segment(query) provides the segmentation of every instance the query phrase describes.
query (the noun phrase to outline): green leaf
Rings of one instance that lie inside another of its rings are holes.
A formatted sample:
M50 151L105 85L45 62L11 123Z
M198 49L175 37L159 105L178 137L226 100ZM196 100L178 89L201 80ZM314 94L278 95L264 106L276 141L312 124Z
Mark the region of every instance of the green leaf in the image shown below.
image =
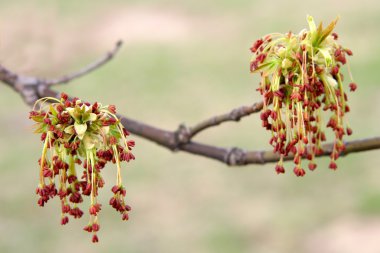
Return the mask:
M97 115L93 113L91 113L85 112L87 113L83 113L82 116L82 122L84 123L90 121L95 121L97 119Z
M259 66L258 65L258 69L257 67L253 72L252 70L252 73L256 73L261 71L263 69L273 64L272 62L267 62Z
M41 115L37 116L33 116L30 118L36 122L42 123L44 119L44 116L39 116Z
M326 67L327 67L331 66L332 62L332 57L327 48L319 48L319 51L323 56L326 62Z
M64 131L65 133L70 134L74 134L75 133L74 128L74 126L72 125L69 126L64 129Z
M328 25L321 33L321 35L319 39L318 44L320 44L327 36L331 34L331 33L335 27L339 19L339 17L338 17Z
M92 139L91 136L89 134L85 134L87 135L84 135L83 139L83 143L86 150L89 150L95 147L96 141L93 137Z
M46 132L46 128L44 124L37 124L35 125L36 129L35 128L34 133L42 133Z
M109 130L109 134L117 138L118 139L122 138L121 137L121 135L119 130L115 125L111 125L113 126L110 126Z
M60 121L55 117L51 119L52 126L53 125L55 125Z
M286 58L282 61L281 66L283 69L287 69L291 67L293 63L293 62L287 58Z
M86 154L85 149L83 144L81 143L77 151L79 155L79 156L84 157L85 157Z
M97 124L99 122L94 121L96 122L92 122L89 126L87 130L88 132L95 133L99 133L100 129L101 129L101 125Z
M87 124L80 124L76 122L75 121L74 126L75 130L79 139L82 140L87 129Z
M103 129L102 130L105 135L107 135L109 133L110 129L110 127L109 126L105 126L101 128Z
M89 121L95 121L97 119L97 115L94 113L90 113L89 116L90 114L89 119Z
M310 31L312 34L316 32L317 29L313 18L312 16L307 16L307 23L308 21Z
M52 105L50 105L50 112L53 114L51 115L57 116L58 113Z
M327 83L331 85L332 87L337 88L337 82L329 73L327 76L326 74L326 79Z
M80 116L77 111L76 108L66 108L66 110L74 120L78 122L80 121L80 117L77 116Z

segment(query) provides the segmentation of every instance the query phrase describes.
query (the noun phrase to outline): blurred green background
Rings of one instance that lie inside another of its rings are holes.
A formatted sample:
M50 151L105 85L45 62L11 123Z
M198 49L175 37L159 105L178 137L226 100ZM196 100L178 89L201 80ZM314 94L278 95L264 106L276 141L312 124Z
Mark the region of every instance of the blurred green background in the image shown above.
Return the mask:
M380 252L380 189L379 150L350 155L338 161L339 169L334 172L327 169L328 158L318 159L318 169L302 178L297 178L291 173L292 164L288 163L286 175L277 176L272 165L231 168L211 160L179 152L175 154L152 143L135 136L137 160L124 167L123 176L127 186L128 200L133 209L130 220L126 223L106 204L111 195L109 188L115 177L115 168L110 166L105 169L106 186L99 197L105 205L101 214L100 244L95 245L90 242L90 236L82 230L88 219L73 220L65 227L59 226L60 212L57 200L51 201L44 209L37 206L34 192L38 179L37 161L42 146L37 135L32 134L32 123L28 119L29 109L17 94L6 86L0 85L0 252L133 252L137 253L152 252L257 252L262 253L285 252ZM349 94L351 112L348 117L354 132L353 139L379 135L380 111L379 101L380 93L378 73L380 66L380 3L375 0L347 1L300 1L199 0L187 1L164 0L154 1L112 1L40 0L9 1L1 0L0 5L0 63L19 73L44 77L56 77L75 70L103 55L119 38L126 42L117 57L104 67L89 75L56 89L92 101L116 104L119 112L162 128L174 130L181 123L193 124L212 115L226 112L238 106L250 104L260 99L255 90L259 79L249 73L250 47L253 41L267 33L297 31L307 27L306 14L313 15L316 20L328 23L339 14L341 18L337 28L342 44L352 49L354 53L350 63L355 80L359 85L358 92ZM237 123L228 123L199 135L196 139L203 142L227 147L238 146L248 149L268 149L268 133L262 129L258 115L254 115Z

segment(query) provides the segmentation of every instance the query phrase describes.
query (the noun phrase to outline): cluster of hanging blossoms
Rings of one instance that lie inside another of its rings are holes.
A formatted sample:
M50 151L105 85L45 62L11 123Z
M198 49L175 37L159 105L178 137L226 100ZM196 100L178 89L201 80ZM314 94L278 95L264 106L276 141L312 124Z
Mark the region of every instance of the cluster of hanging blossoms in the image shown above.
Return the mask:
M338 35L333 31L337 22L337 18L324 29L321 23L317 28L312 17L308 15L309 30L302 30L298 35L290 32L283 34L276 33L268 35L256 41L251 48L253 55L250 67L251 72L260 72L261 80L258 90L263 97L264 105L261 119L264 127L272 133L270 143L274 148L274 152L280 154L280 159L276 167L277 173L284 173L283 158L293 153L295 166L293 171L298 176L304 176L305 171L302 167L302 158L309 160L308 168L313 171L317 166L314 160L315 156L322 154L321 143L326 140L324 126L331 128L335 136L329 168L335 170L337 166L335 161L345 148L343 140L343 135L351 135L352 131L344 117L350 109L347 103L347 96L344 90L342 68L347 62L346 56L351 56L353 51L338 44ZM355 91L357 86L352 80L351 74L348 68L351 81L349 85L350 91ZM322 121L327 116L327 122Z
M117 168L116 183L112 188L113 196L108 203L121 214L123 220L128 220L128 212L132 209L125 202L126 191L122 183L120 162L128 162L135 159L131 151L135 144L133 140L127 140L128 133L117 118L115 105L104 106L96 102L92 104L83 102L76 98L70 100L66 94L62 94L60 99L48 97L38 100L30 114L30 118L36 122L36 128L35 132L41 134L43 145L42 154L39 160L40 170L39 184L35 192L39 195L38 204L43 207L51 199L57 196L61 202L61 225L68 224L70 214L73 218L82 218L83 212L78 206L83 200L83 196L90 196L90 204L89 210L90 218L88 225L83 230L93 233L92 242L98 242L97 233L99 229L98 215L102 205L97 201L98 191L105 183L101 175L102 170L108 162L115 163Z

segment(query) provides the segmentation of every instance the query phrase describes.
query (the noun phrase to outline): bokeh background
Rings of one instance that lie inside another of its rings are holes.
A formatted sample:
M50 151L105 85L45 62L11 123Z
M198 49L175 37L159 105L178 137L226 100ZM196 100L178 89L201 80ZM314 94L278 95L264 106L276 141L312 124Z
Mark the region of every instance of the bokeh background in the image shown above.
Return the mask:
M44 209L37 206L34 192L38 179L37 160L40 154L41 144L38 136L32 134L32 123L28 119L29 108L14 91L1 84L0 92L0 252L116 252L199 252L256 252L261 253L284 252L356 252L380 252L380 150L350 155L338 161L339 169L335 172L327 169L328 158L318 159L318 169L302 178L297 178L291 173L292 164L287 164L288 174L277 176L272 165L231 168L211 160L179 152L174 154L152 143L135 136L137 160L126 166L123 173L128 193L128 200L133 208L130 221L124 224L107 203L111 193L106 186L99 196L104 205L101 215L100 244L92 245L89 235L82 230L88 219L71 220L67 226L61 227L58 200L51 201ZM250 104L260 99L255 90L259 79L249 73L250 47L253 41L267 33L297 31L307 27L306 14L313 15L317 21L329 22L337 16L341 17L337 29L342 43L354 51L350 63L355 80L359 85L358 91L350 95L351 112L348 117L355 134L348 139L369 137L379 135L380 111L379 101L380 35L380 4L375 0L347 1L328 1L206 0L112 1L40 0L9 1L1 0L0 5L0 63L19 73L44 77L56 77L75 70L103 55L119 39L123 39L125 44L115 59L101 69L68 85L60 86L55 89L92 101L116 104L119 112L162 128L174 130L181 123L193 124L212 115L226 112L238 106ZM268 149L268 133L261 128L258 114L236 123L228 123L199 135L196 140L227 147L238 146L248 149ZM114 180L115 168L110 166L104 170L109 188Z

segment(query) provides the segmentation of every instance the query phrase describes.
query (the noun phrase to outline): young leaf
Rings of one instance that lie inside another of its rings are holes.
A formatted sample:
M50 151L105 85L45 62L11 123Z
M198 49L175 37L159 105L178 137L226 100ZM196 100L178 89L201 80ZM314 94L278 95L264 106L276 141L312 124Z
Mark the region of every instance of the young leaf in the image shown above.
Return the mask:
M87 129L87 124L80 124L76 122L75 121L74 126L75 130L79 139L82 140Z

